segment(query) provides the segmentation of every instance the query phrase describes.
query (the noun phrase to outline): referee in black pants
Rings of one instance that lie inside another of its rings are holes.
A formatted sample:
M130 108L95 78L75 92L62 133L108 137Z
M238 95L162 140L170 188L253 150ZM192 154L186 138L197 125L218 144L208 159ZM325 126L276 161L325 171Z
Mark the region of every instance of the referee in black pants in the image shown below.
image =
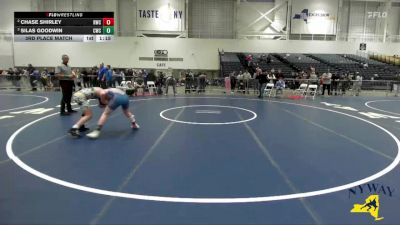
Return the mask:
M74 81L75 75L70 66L68 65L69 59L68 55L63 54L62 59L62 64L56 67L55 73L59 80L59 82L62 92L62 97L60 105L60 115L64 116L65 115L76 112L76 111L72 109L71 104L71 100L73 92ZM67 108L67 112L66 113L65 108Z

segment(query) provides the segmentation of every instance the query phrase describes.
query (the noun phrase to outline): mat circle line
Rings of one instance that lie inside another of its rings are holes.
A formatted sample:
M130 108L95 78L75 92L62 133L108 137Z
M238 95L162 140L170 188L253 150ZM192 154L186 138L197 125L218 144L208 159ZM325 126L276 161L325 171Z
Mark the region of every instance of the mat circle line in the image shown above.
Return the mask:
M397 113L389 111L384 110L374 107L373 107L369 105L370 103L379 102L385 102L396 101L400 101L400 100L375 100L371 101L367 101L365 104L365 106L374 110L375 110L391 114L395 115L400 116L400 113Z
M9 109L1 110L0 109L0 113L4 112L8 112L9 111L22 109L38 105L42 104L48 101L50 99L47 97L36 95L25 95L9 94L4 94L0 93L0 95L11 96L17 96L32 97L36 97L44 99L44 100L38 103L33 104L19 107Z
M254 112L250 110L238 107L231 106L215 105L188 105L186 106L182 106L170 108L166 109L161 112L160 113L160 117L166 120L173 122L185 124L200 125L226 125L243 123L248 122L257 118L257 114ZM178 120L169 118L164 115L164 113L165 113L172 110L186 108L193 108L195 107L212 107L227 108L243 110L252 114L252 117L248 119L236 121L226 122L195 122Z

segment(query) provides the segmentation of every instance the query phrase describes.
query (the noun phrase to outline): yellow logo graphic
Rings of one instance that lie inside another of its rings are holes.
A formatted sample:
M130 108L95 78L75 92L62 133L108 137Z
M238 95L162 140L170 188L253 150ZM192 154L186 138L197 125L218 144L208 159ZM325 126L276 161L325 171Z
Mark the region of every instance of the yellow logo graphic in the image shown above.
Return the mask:
M379 217L379 207L380 209L379 195L371 195L365 200L365 204L354 204L353 208L351 211L351 213L369 213L373 218L374 216L375 221L382 220L383 218L384 217Z

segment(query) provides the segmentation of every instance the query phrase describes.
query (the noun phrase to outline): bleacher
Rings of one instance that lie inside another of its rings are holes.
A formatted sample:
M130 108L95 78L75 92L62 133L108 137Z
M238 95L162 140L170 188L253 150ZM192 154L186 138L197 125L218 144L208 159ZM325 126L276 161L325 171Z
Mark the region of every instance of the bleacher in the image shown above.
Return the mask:
M220 55L220 63L222 76L226 76L230 74L232 72L238 72L244 70L244 69L238 57L237 53L225 53L222 55Z
M271 71L271 69L275 69L275 71L281 70L285 77L292 78L294 72L304 71L308 71L311 66L315 68L317 73L320 75L328 70L332 73L342 74L343 73L351 73L355 74L357 72L361 74L365 80L375 79L376 80L392 80L400 74L400 67L376 61L377 60L367 59L356 55L324 54L319 54L279 53L275 54L269 53L225 53L225 55L221 57L221 63L222 73L225 75L233 71L238 72L247 68L246 62L244 61L244 57L249 54L253 55L253 63L249 71L252 72L257 65L264 71ZM269 55L271 59L269 63L265 60L261 60L261 55ZM366 62L369 67L363 67Z
M303 54L299 54L279 53L281 54L276 54L282 61L286 62L291 65L298 71L307 71L309 70L311 66L315 68L317 72L321 73L326 72L327 72L329 68L332 72L332 68L328 65L305 55Z
M400 74L400 67L394 65L388 64L371 59L369 59L356 55L344 55L342 56L350 59L360 64L364 64L366 63L368 64L368 68L364 70L360 70L362 71L364 76L367 77L371 77L377 75L378 75L377 79L390 80L394 78L395 76Z
M253 55L254 67L259 67L263 70L270 71L274 69L276 73L279 69L283 73L285 77L292 77L292 73L297 71L292 68L291 69L290 65L283 62L276 57L272 54L270 54L271 62L268 63L267 61L263 60L261 60L261 55L268 55L268 53L244 53L247 54L251 54Z

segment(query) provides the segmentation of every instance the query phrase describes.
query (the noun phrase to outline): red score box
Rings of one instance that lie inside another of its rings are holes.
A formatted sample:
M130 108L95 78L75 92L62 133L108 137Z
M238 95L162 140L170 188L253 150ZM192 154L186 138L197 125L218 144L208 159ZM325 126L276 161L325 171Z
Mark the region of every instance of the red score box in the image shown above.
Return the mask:
M114 24L114 18L103 18L103 26L113 26Z

